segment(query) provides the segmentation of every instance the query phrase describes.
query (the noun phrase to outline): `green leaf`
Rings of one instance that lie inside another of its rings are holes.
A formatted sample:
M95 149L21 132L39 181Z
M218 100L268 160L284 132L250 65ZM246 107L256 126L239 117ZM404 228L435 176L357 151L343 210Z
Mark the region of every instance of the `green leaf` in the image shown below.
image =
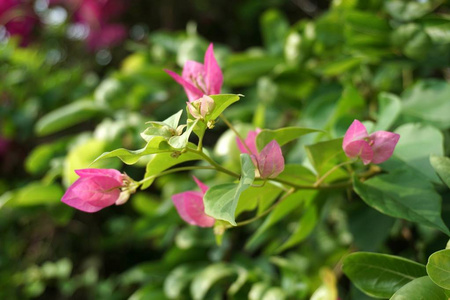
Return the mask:
M128 300L137 300L156 299L166 299L164 293L159 286L154 283L150 283L141 288L140 288L132 294Z
M270 287L264 294L264 295L261 300L282 300L286 299L286 295L282 288L276 287Z
M119 168L120 162L115 160L103 161L97 161L96 157L106 150L110 145L105 141L92 138L79 144L75 147L71 149L65 159L63 167L63 181L66 187L74 182L79 176L73 171L77 169L92 168Z
M164 291L166 296L170 299L177 299L182 297L184 290L198 272L199 266L183 265L173 269L165 279L164 284Z
M74 125L78 124L104 112L104 109L96 103L92 101L88 100L80 100L54 110L49 113L45 115L40 119L38 121L35 128L37 135L42 136L48 135L67 128Z
M418 1L400 0L391 0L385 2L385 8L388 13L397 20L405 22L414 20L419 18L425 15L430 12L438 6L443 1L441 0Z
M0 209L2 206L19 207L41 205L57 204L60 200L63 195L63 191L60 185L52 184L48 185L40 182L32 182L24 187L5 194L0 197Z
M177 149L181 150L185 148L186 148L190 136L194 128L199 121L197 118L195 121L189 120L187 126L186 131L179 136L174 136L169 139L168 144L175 149Z
M206 117L207 122L208 121L217 119L224 110L232 104L238 101L242 95L230 94L222 94L218 95L213 95L209 96L214 100L215 105L214 109L211 114Z
M208 266L195 276L192 282L190 290L192 296L194 300L200 300L204 299L208 291L213 285L213 284L222 279L227 277L234 276L236 272L233 267L230 266L223 263L217 263Z
M319 132L324 132L321 130L309 128L291 127L279 128L281 129L272 130L266 129L261 131L258 135L256 139L257 147L260 152L264 147L266 145L273 140L276 140L279 145L282 146L289 142L294 140L302 136L310 133Z
M358 288L370 296L380 298L389 298L400 288L409 282L426 274L425 266L410 260L405 259L401 257L383 254L364 252L359 252L348 255L343 262L343 271Z
M388 93L383 93L378 94L378 101L379 109L378 113L377 122L373 130L374 131L385 130L389 130L399 116L401 109L401 104L400 99L396 95Z
M450 232L441 218L441 200L440 196L434 189L432 184L408 170L398 170L389 174L376 176L364 182L360 182L355 175L353 182L356 193L370 206L387 215L408 220L413 222L417 222L438 229L450 236Z
M307 205L308 201L314 198L318 191L312 190L302 190L294 193L288 196L280 202L264 221L263 223L247 242L246 247L248 250L254 247L259 239L261 238L265 231L283 219L288 215L300 207Z
M247 211L251 211L259 207L258 212L262 212L266 208L272 204L273 202L281 192L283 190L278 186L276 186L268 182L267 182L261 187L257 187L251 186L246 190L242 192L241 196L236 209L235 216L238 217L242 212Z
M164 137L168 139L172 137L175 133L177 129L183 110L179 111L165 120L161 122L156 122L154 121L146 122L152 125L144 130L146 131L141 133L141 137L148 143L152 138L156 136L160 136Z
M164 120L163 123L174 129L176 129L177 128L181 117L183 112L183 110L181 110Z
M298 223L294 232L289 238L289 239L282 244L275 252L279 253L287 249L297 245L309 236L315 227L317 223L318 219L318 214L316 206L312 206L308 207Z
M403 167L398 165L399 162L414 170L416 172L435 182L440 182L440 181L430 163L429 157L433 154L439 156L443 156L443 143L444 139L442 133L434 127L430 126L424 126L420 124L404 124L394 131L400 135L400 139L391 158L389 160L382 164L383 169L392 170Z
M337 139L329 140L330 141L321 142L311 145L305 146L306 151L311 163L319 176L323 175L325 173L334 166L337 158L341 161L349 160L346 157L342 148L342 138ZM337 173L333 175L338 175Z
M450 127L450 120L449 116L450 108L450 85L448 82L439 80L424 80L418 82L402 94L402 113L408 120L425 122L441 129L445 129Z
M231 225L237 225L235 221L235 212L241 193L245 190L250 187L253 182L255 175L255 167L249 155L247 154L241 154L241 178L238 184L231 183L214 186L207 191L204 197L205 213L216 219L228 221Z
M162 153L156 154L151 158L146 167L146 172L144 178L146 181L142 184L141 189L145 189L149 187L153 183L154 179L149 178L154 176L178 164L189 161L197 160L201 160L202 158L201 156L195 153L191 152L185 152L178 156L173 157L172 153Z
M440 177L445 184L450 188L450 158L442 156L431 155L430 158L430 162L432 166L436 172Z
M416 279L412 281L405 285L394 294L389 300L410 300L415 299L438 300L448 300L448 298L445 294L444 290L437 286L433 282L428 276L424 276Z
M252 52L230 55L224 74L224 80L229 87L238 86L243 86L255 83L259 77L267 75L275 66L283 62L283 58L279 57L273 57L266 55L261 50Z
M285 16L279 11L274 9L270 9L263 14L261 18L261 28L265 46L270 54L277 55L281 55L283 52L283 48L285 41L287 35L289 31L289 23Z
M319 67L317 70L319 73L325 76L336 76L346 72L352 69L361 64L361 58L357 57L351 57L347 58L337 60L334 60L333 62L325 64Z
M429 258L426 267L427 272L432 281L440 287L445 289L450 290L450 249L446 249L444 250L438 251L432 254Z
M167 152L172 152L174 151L168 144L164 137L154 137L148 142L144 148L137 150L130 150L122 148L117 149L109 152L104 153L95 159L93 163L106 158L118 157L120 159L125 163L130 165L136 163L139 159L141 157L146 155Z

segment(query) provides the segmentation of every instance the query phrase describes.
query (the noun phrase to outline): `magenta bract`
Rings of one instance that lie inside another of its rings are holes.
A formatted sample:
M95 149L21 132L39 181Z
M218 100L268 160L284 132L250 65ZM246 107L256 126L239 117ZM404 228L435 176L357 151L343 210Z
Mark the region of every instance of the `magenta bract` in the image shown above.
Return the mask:
M192 225L195 225L201 227L211 227L215 224L215 219L205 214L204 210L203 197L207 190L208 190L208 186L204 184L195 177L193 178L202 191L188 191L171 196L178 213L183 220Z
M359 120L354 120L348 129L343 140L343 149L346 155L350 158L360 157L364 164L366 165L370 163L378 164L385 161L391 157L400 137L398 134L385 131L378 131L369 135L364 125Z
M249 154L253 162L258 169L260 174L260 178L274 178L278 176L284 169L284 158L282 153L281 148L277 142L273 140L269 143L259 152L258 152L256 144L256 136L260 133L261 129L257 129L254 131L250 131L247 136L245 140L245 145L241 142L239 138L236 138L237 145L241 153L245 153Z
M123 182L123 176L119 171L112 169L80 169L82 170L74 170L80 177L68 188L61 201L68 205L85 212L93 213L113 204L119 199Z
M176 82L183 86L190 102L200 98L204 95L209 95L220 94L221 89L223 82L223 74L215 58L213 48L213 44L210 44L205 54L204 60L204 64L197 62L188 60L183 67L182 76L170 70L165 70Z

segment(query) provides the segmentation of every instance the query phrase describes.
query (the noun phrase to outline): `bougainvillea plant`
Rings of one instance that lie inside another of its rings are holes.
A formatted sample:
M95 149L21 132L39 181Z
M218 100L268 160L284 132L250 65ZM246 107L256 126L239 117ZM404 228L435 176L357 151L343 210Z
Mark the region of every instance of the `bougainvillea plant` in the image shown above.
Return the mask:
M134 164L143 156L153 155L147 166L145 176L140 180L134 180L116 170L108 169L85 169L76 171L80 177L67 191L61 201L82 211L93 213L114 204L124 204L137 189L147 189L156 178L174 173L204 170L213 171L222 175L211 182L204 183L194 177L200 191L186 191L172 195L172 201L180 217L190 225L202 227L212 227L219 243L223 234L232 228L249 224L265 217L285 201L300 191L314 191L352 189L369 205L387 215L408 220L433 227L449 235L448 229L434 208L423 208L417 200L417 195L426 189L426 183L403 167L397 168L395 163L384 166L394 155L401 134L387 131L377 131L369 135L365 125L358 120L348 122L345 136L329 140L321 129L298 127L286 127L274 129L256 129L245 132L231 123L225 116L227 108L241 99L242 95L234 94L220 94L224 77L214 55L212 43L207 49L203 63L186 61L181 76L170 70L165 71L184 88L187 98L186 121L181 123L183 111L179 111L163 121L152 121L140 135L147 144L140 150L118 149L104 153L95 161L118 156L125 164ZM427 275L423 268L410 261L391 256L359 252L348 256L344 261L343 272L365 293L383 298L390 297L397 291L413 283L416 278ZM239 166L220 162L203 145L204 136L214 129L217 122L223 122L234 136L235 146L239 151ZM287 161L283 154L283 146L304 136L315 135L321 137L317 143L305 146L307 157L304 161ZM366 260L373 266L380 264L397 274L401 274L398 285L390 286L387 292L382 287L384 280L392 281L387 272L381 274L361 266ZM439 207L439 199L428 199L421 199ZM441 280L430 272L429 276L436 282ZM253 215L243 217L243 211L251 211ZM368 272L359 278L360 272ZM303 234L308 235L313 228ZM413 193L406 190L410 187ZM314 192L309 200L313 200Z

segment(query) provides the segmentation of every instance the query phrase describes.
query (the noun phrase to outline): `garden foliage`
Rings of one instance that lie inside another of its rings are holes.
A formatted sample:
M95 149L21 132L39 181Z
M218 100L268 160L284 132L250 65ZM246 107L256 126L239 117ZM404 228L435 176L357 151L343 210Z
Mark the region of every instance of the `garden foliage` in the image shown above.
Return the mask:
M112 67L104 74L94 72L82 59L55 60L50 49L12 39L0 44L0 193L0 235L0 299L46 298L121 299L419 299L442 300L450 298L450 249L445 249L450 235L450 142L450 7L443 1L367 0L332 1L330 8L318 17L291 22L281 11L269 9L259 18L263 45L240 51L204 39L190 25L186 32L152 31L144 41L128 43L130 52L117 67ZM87 39L89 52L99 48L100 40Z

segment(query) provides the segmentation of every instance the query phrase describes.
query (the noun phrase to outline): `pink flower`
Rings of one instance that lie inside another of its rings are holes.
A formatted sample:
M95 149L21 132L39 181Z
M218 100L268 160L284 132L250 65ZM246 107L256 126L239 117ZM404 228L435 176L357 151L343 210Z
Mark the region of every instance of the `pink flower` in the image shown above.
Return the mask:
M378 131L368 135L366 128L360 121L354 120L345 134L343 141L343 149L346 155L350 158L360 157L365 165L371 163L378 164L384 162L392 156L395 147L401 135L395 133L384 131Z
M165 70L176 82L183 86L190 102L200 98L204 95L209 95L220 94L223 81L223 74L215 58L213 48L213 44L210 44L205 54L204 60L204 64L194 61L188 60L185 64L181 76L174 72L169 70Z
M63 5L69 10L73 12L72 17L73 22L80 24L86 25L89 30L89 32L86 40L89 51L94 51L119 44L124 38L125 40L127 33L124 25L109 22L114 18L120 15L124 10L126 6L125 0L50 0L50 5Z
M195 176L194 179L201 190L201 192L197 191L188 191L171 196L178 213L183 220L192 225L203 227L211 227L215 224L215 219L205 214L204 210L203 197L207 190L208 190L208 186L199 181Z
M30 42L30 38L33 30L38 22L38 17L34 14L31 3L23 3L19 0L0 0L0 26L3 25L8 33L13 36L21 36L21 41L20 46L26 46Z
M129 196L129 192L122 192L121 188L125 186L124 177L125 176L118 171L113 169L83 169L74 171L80 176L68 189L62 198L62 202L66 203L66 204L82 211L91 213L96 212L108 206L110 206L116 203L121 204L127 200Z
M238 137L236 139L239 150L243 153L246 153L250 155L254 164L258 168L261 178L274 178L278 176L284 169L284 158L282 154L281 148L277 142L273 140L269 143L259 152L258 152L256 144L256 138L260 131L262 131L259 128L254 131L250 131L247 136L245 140L245 146Z

